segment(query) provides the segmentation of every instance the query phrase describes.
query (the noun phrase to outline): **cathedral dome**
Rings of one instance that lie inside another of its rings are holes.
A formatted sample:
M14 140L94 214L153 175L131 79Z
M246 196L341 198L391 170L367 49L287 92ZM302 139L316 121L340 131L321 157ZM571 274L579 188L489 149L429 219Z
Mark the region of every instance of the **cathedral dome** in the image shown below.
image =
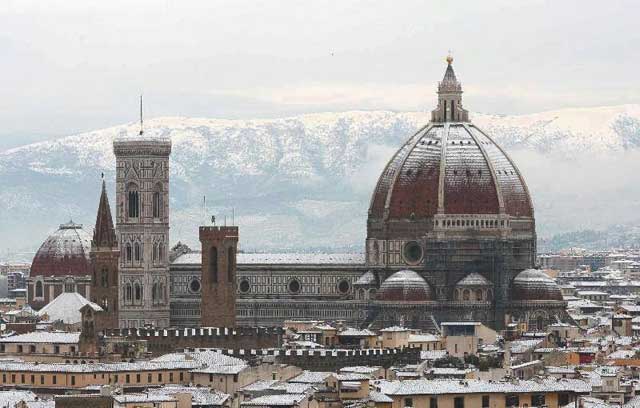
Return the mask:
M554 281L542 271L535 269L528 269L519 273L512 281L510 293L511 299L517 301L555 300L562 301L563 299L560 289Z
M369 222L419 220L441 215L443 222L450 215L476 216L480 220L471 217L448 220L459 227L485 227L490 228L507 226L506 218L514 217L533 218L533 207L525 182L516 166L504 151L493 140L490 136L468 121L467 111L462 108L462 88L456 77L449 59L449 63L443 80L439 84L438 92L439 102L437 107L432 113L432 120L407 140L391 159L379 178L370 203Z
M382 283L378 292L377 299L383 301L427 301L431 300L431 290L427 282L418 274L414 271L410 270L402 270L393 274Z
M91 236L83 229L81 224L76 224L71 221L68 223L60 225L59 229L48 237L40 247L35 256L32 263L30 275L32 276L83 276L90 275L90 262L89 253L91 246Z

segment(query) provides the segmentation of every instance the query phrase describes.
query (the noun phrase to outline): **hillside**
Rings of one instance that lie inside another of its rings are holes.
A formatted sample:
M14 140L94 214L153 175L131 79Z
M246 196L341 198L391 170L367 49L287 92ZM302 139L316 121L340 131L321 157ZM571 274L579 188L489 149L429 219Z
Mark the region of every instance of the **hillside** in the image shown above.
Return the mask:
M409 135L429 119L424 112L357 111L353 112L312 114L280 119L258 120L232 120L164 117L145 121L146 133L171 137L174 146L171 161L171 241L197 242L197 225L213 213L221 223L235 211L235 221L241 226L241 247L255 250L360 249L363 244L369 197L378 175L391 155ZM608 107L572 109L517 116L473 115L473 121L487 132L510 153L522 171L534 198L539 236L546 236L572 230L605 228L621 221L639 223L640 191L637 187L640 153L640 104ZM34 249L59 224L71 218L90 227L95 220L101 171L107 176L112 201L115 159L112 153L112 141L116 136L137 132L137 124L128 124L6 150L0 153L0 251ZM208 204L205 215L201 204L204 194Z

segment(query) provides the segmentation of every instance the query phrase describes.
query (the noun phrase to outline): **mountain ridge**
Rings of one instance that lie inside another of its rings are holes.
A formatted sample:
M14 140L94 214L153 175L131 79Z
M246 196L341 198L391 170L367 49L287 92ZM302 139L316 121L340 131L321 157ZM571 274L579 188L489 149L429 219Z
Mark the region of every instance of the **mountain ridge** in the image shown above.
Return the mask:
M220 221L235 211L241 229L241 242L246 249L363 248L369 198L379 174L390 157L412 133L428 122L429 112L349 111L316 113L271 119L218 119L178 117L162 117L145 120L145 135L170 137L173 142L171 168L172 242L179 240L196 245L198 224L204 222L208 213L216 213ZM632 180L621 182L615 167L627 162L632 166L640 146L640 105L621 105L592 108L571 108L526 115L500 115L472 114L472 121L486 132L511 155L521 169L534 197L539 235L548 235L565 230L604 227L611 224L604 218L601 225L585 224L580 219L592 222L593 214L606 211L607 203L588 198L591 208L577 212L571 203L584 195L585 186L575 186L575 180L558 178L558 173L570 173L575 170L567 166L584 166L587 173L594 166L584 163L587 156L608 172L594 177L609 176L617 181L616 191L627 191ZM110 200L114 199L112 182L115 165L112 149L112 139L138 133L139 124L130 123L12 148L0 152L0 231L1 248L37 247L56 226L72 217L90 225L95 219L99 189L99 174L105 172L108 182ZM612 208L610 218L625 214L633 215L631 209L640 199L634 194L622 208ZM210 207L202 210L202 197L206 195ZM611 194L604 185L604 194Z

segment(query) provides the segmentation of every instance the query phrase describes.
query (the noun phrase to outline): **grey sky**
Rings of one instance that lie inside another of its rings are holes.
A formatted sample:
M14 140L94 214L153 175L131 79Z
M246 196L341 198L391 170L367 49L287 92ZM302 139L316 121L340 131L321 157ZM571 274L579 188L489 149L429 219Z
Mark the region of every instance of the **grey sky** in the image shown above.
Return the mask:
M0 125L0 149L33 140L99 128L136 120L138 93L144 92L148 116L173 115L237 118L270 117L308 112L368 109L419 110L433 107L435 83L442 77L447 49L453 49L455 68L465 88L465 104L470 110L494 113L523 113L567 107L638 103L640 99L639 61L640 32L637 28L640 2L634 1L400 1L235 1L48 1L0 0Z

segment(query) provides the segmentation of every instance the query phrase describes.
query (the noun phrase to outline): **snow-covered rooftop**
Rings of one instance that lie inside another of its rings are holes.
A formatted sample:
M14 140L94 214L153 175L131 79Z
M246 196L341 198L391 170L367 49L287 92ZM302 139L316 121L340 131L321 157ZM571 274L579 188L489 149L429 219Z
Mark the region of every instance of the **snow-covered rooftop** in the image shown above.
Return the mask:
M48 316L47 320L52 322L61 321L66 324L75 324L81 322L81 316L80 309L89 303L95 310L102 310L101 307L85 298L77 292L64 292L58 296L52 301L36 313L39 316Z

